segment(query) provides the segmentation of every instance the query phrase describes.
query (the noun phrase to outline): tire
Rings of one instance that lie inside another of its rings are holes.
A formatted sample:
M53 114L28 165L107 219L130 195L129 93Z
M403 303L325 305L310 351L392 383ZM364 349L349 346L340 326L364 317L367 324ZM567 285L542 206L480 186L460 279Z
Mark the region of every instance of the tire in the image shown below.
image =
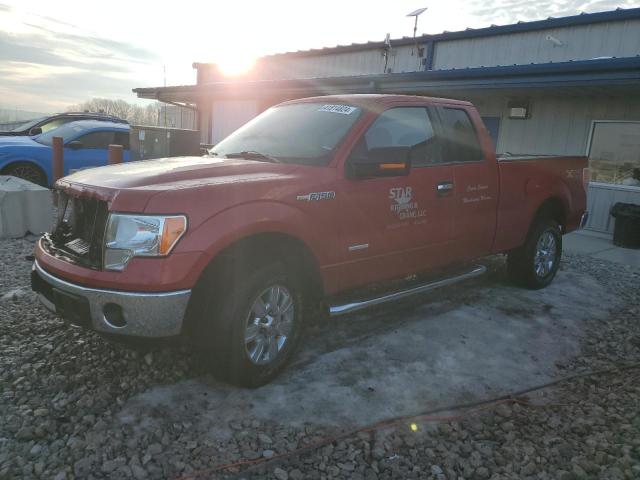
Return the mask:
M46 175L41 168L34 164L29 162L19 162L12 164L3 170L3 174L20 178L44 187L48 187L48 180Z
M556 275L560 262L562 251L562 237L558 222L548 218L543 218L536 220L522 247L509 252L507 262L508 273L511 280L515 283L530 289L541 289L550 284Z
M250 269L233 262L225 268L206 273L200 293L201 306L197 325L193 332L196 336L195 340L203 350L205 361L216 378L241 387L256 388L269 382L283 370L297 348L303 328L303 307L302 296L295 278L278 262L266 264ZM275 311L271 303L276 303L280 306ZM277 302L270 301L277 296ZM264 350L260 352L261 344Z

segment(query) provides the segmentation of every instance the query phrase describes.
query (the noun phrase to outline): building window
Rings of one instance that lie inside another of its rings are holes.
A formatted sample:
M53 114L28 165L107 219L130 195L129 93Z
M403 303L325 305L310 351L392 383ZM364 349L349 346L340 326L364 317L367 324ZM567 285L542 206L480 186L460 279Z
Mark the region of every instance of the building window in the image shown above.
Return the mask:
M591 181L595 182L631 186L640 188L640 122L618 121L593 121L590 142L588 148L589 165L591 174Z

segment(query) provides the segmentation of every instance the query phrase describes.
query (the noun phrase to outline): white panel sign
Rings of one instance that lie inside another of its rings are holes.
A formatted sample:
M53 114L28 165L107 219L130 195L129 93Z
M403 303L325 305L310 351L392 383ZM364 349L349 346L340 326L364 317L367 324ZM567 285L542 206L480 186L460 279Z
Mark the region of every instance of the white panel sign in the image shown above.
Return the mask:
M334 104L326 104L321 107L318 111L328 112L348 115L352 113L356 110L356 107L346 105Z

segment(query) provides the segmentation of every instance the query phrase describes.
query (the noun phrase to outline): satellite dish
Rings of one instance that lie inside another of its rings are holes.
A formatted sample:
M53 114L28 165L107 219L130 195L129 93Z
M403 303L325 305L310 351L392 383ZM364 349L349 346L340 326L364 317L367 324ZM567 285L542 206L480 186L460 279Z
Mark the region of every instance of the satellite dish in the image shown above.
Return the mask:
M421 8L414 11L406 15L408 17L417 17L423 13L429 8L427 7L423 8Z

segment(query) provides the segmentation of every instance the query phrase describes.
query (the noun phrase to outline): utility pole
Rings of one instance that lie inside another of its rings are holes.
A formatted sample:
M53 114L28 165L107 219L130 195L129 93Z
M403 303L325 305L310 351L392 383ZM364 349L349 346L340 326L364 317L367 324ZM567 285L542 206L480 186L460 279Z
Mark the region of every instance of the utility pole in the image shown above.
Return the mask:
M165 102L164 107L164 126L166 129L167 125L167 105ZM167 85L166 80L166 64L164 64L163 67L164 87L168 86Z

